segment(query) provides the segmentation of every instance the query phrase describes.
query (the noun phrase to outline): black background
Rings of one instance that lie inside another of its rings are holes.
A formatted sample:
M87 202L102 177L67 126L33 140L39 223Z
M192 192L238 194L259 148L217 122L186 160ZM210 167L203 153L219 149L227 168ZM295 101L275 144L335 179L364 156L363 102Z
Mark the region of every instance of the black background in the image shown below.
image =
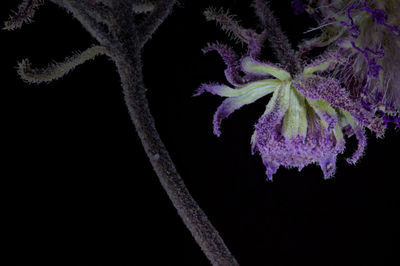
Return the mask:
M109 59L101 57L86 63L61 79L49 84L27 85L16 76L15 63L29 57L35 66L43 66L53 60L58 61L78 50L83 50L95 42L76 20L53 4L47 4L37 12L34 23L14 32L1 31L1 80L2 131L1 218L1 241L6 247L4 257L22 265L189 265L210 265L176 213L148 162L127 112L115 67ZM311 165L299 172L295 169L279 169L272 182L266 181L265 170L259 156L250 154L250 139L255 122L264 110L267 100L263 99L236 112L223 122L221 138L212 135L212 116L222 99L211 95L191 97L199 85L205 82L224 82L224 64L216 53L203 55L201 50L208 42L219 41L232 44L239 53L241 46L233 44L215 24L204 19L201 12L209 5L228 8L240 18L246 27L256 27L257 21L247 1L204 1L184 1L159 29L144 49L144 72L150 106L160 133L191 193L209 217L241 265L342 265L365 266L398 265L399 201L399 131L390 127L384 139L376 139L371 133L366 153L356 166L348 165L345 160L356 147L355 139L350 138L345 155L339 156L335 178L324 180L319 166ZM302 33L314 23L305 15L293 17L289 1L272 1L272 6L293 43L307 36ZM5 20L18 1L0 1L1 20ZM276 61L267 45L263 54L265 60Z

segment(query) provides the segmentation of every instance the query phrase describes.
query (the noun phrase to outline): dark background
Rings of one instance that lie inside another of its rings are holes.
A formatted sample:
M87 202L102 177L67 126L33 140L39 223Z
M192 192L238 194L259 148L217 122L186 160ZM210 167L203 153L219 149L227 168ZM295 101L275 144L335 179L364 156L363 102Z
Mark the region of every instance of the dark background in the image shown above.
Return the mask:
M25 265L210 265L181 221L162 188L146 157L124 104L119 78L111 61L104 56L86 63L61 79L49 84L27 85L16 76L15 64L24 58L30 58L34 66L43 66L52 60L59 61L78 50L83 50L95 42L76 20L52 4L47 4L37 12L34 23L14 32L1 31L1 80L2 131L1 218L1 242L6 246L4 258ZM324 181L319 167L313 164L300 171L280 168L271 183L266 181L265 170L260 157L250 153L250 140L255 122L264 110L267 100L263 99L236 112L222 123L222 135L219 139L212 134L212 116L222 99L211 95L191 97L199 85L205 82L224 82L224 64L216 53L203 55L201 50L207 43L218 40L225 43L232 43L218 27L203 18L202 11L209 5L228 8L241 19L246 27L256 27L257 22L248 1L184 1L159 29L144 50L144 71L150 104L159 132L190 191L218 230L241 265L269 265L273 266L328 265L378 266L399 264L398 236L399 230L399 162L400 132L390 127L384 139L376 139L371 133L366 153L356 166L348 165L345 160L357 146L352 137L344 155L339 156L335 178ZM272 6L293 43L307 36L302 33L314 23L305 15L293 17L289 1L272 1ZM19 1L1 1L0 20L4 21ZM262 58L277 62L267 45ZM240 52L240 45L233 45Z

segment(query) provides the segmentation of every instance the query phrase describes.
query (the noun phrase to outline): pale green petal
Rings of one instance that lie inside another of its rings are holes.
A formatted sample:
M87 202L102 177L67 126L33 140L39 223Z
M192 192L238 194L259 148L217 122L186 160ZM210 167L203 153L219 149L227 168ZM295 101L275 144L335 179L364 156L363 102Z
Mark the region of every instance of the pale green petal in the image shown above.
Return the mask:
M250 73L264 75L266 74L271 75L275 77L280 80L289 80L291 79L291 75L286 71L278 67L271 64L261 63L250 57L245 57L242 61L242 66L243 70Z
M227 117L236 110L237 110L243 106L252 103L261 98L267 95L275 90L274 94L281 89L275 89L277 86L268 86L266 87L257 87L252 90L248 91L248 92L236 97L230 97L224 100L220 106L218 107L217 111L214 115L213 123L214 125L214 133L218 136L221 134L220 129L220 125L222 120Z
M283 121L282 134L287 138L293 138L299 135L305 137L307 132L307 116L304 96L300 95L292 85L289 91L290 96L289 97L289 107Z
M341 127L345 127L345 126L349 125L354 129L358 128L358 125L356 121L352 115L348 112L340 108L338 110L338 114L339 122L341 126Z
M338 123L335 127L334 131L334 135L336 139L337 143L343 143L344 139L344 135L343 134L342 129Z
M234 97L239 96L255 89L265 90L263 91L267 94L264 95L266 95L273 92L274 90L280 86L281 82L281 81L274 79L264 79L266 80L262 80L249 83L246 85L242 87L234 89L232 89L228 87L229 89L224 90L224 95L220 95L222 96L229 97Z
M304 68L303 73L305 75L312 74L319 71L323 71L327 70L330 66L336 59L332 58L331 59L323 61L318 64L317 64L307 67Z
M204 92L207 92L224 97L235 97L240 96L249 92L253 90L258 89L265 90L267 94L272 92L280 86L281 81L274 79L267 79L248 83L246 85L236 88L232 88L226 85L222 84L202 84L194 96L198 96Z
M334 123L340 122L338 120L338 116L336 110L327 102L321 99L316 100L312 99L307 99L307 101L316 113L321 119L324 129L328 129L329 126L334 126Z
M266 107L266 109L263 115L265 115L273 111L274 107L275 109L278 101L280 106L283 107L290 104L289 103L290 89L291 83L289 82L281 82L280 88L276 90L275 91L272 96Z
M305 138L307 135L308 122L307 117L307 110L305 102L306 102L305 98L302 96L297 92L296 93L300 96L299 100L300 104L299 117L299 125L298 134L303 137Z

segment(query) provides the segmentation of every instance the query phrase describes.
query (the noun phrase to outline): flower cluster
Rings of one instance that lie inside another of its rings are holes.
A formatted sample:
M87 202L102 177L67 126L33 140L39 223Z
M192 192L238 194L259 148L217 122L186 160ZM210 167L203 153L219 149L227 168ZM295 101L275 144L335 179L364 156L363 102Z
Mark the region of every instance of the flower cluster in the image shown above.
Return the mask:
M307 11L314 17L319 18L322 34L315 38L304 43L307 49L330 46L334 43L342 54L348 58L343 65L336 69L336 76L343 84L351 84L353 95L358 96L365 107L381 114L386 121L398 122L398 118L392 118L400 114L400 76L396 73L400 73L400 2L396 0L387 0L383 1L377 0L345 0L341 1L327 0L321 1L309 0Z
M345 136L355 135L358 141L358 148L347 162L354 163L362 156L366 143L365 128L369 128L379 136L383 135L385 127L380 119L351 98L349 92L343 88L337 79L319 74L331 71L333 66L341 63L342 58L337 54L318 59L302 68L298 73L290 73L278 65L259 61L257 58L262 44L258 34L250 30L244 29L231 23L226 28L235 28L234 32L241 32L241 37L248 45L248 52L240 58L227 45L219 44L210 45L203 51L208 52L214 50L220 54L227 66L225 73L226 79L232 85L216 84L203 84L198 90L196 95L207 92L227 98L218 108L214 116L214 134L220 136L220 125L222 120L238 109L267 95L272 94L265 111L255 126L255 131L251 140L253 153L258 152L261 156L266 169L267 176L270 180L280 166L289 167L296 167L300 170L305 166L312 163L318 163L327 179L335 173L337 155L343 152L345 145Z

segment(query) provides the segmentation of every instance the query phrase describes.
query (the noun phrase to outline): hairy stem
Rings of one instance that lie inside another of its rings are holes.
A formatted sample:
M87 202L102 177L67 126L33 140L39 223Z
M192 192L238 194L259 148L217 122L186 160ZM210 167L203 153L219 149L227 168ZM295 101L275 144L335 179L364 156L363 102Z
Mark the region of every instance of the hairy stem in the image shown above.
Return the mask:
M188 191L157 131L153 117L149 109L143 78L141 54L143 46L149 39L152 34L158 27L165 20L172 10L175 0L164 0L152 11L144 22L136 27L130 27L132 24L130 20L126 18L129 14L118 13L116 20L119 29L115 34L119 42L111 47L111 56L117 67L121 80L126 104L128 108L130 116L135 126L145 151L163 187L173 204L182 220L206 256L214 266L230 265L234 266L239 264L231 254L218 232L214 227ZM121 8L127 4L122 2L120 7L116 5L117 10L129 10Z
M91 48L61 65L56 65L44 71L32 71L26 61L23 67L24 73L33 74L34 78L40 77L36 82L47 81L61 76L77 65L88 59L93 58L96 54L105 53L113 59L117 67L121 80L126 103L132 120L151 163L162 185L183 221L207 257L213 265L238 265L216 230L190 194L175 167L156 129L154 121L148 106L143 79L141 56L142 48L156 30L164 21L171 12L176 0L159 0L140 25L135 23L135 17L136 13L132 5L132 0L101 1L109 4L110 9L105 10L92 2L79 0L50 0L55 4L69 11L101 45ZM107 24L107 31L102 24Z
M156 129L154 121L149 109L144 87L142 74L140 53L131 54L123 60L117 59L116 64L120 75L126 103L132 120L135 126L144 148L157 174L162 185L183 221L207 257L213 265L239 265L228 249L217 231L213 226L205 214L200 208L187 189L182 179L178 173Z
M300 67L299 60L297 59L296 54L289 41L287 37L284 33L279 24L277 20L269 6L269 0L254 0L253 6L258 17L266 32L270 45L274 50L278 59L292 75L299 73Z

